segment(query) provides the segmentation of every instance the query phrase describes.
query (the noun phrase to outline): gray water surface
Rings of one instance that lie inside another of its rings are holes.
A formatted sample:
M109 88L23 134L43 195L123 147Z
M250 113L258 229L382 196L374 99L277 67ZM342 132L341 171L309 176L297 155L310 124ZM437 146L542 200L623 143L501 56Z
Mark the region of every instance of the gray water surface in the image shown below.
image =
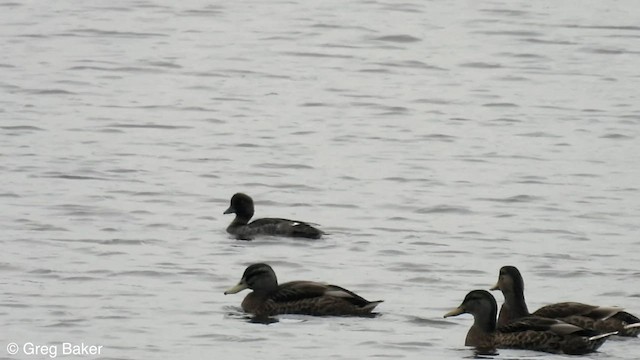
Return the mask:
M0 358L39 359L51 357L23 354L24 343L59 346L63 343L103 345L102 354L57 358L112 359L461 359L474 353L463 345L471 316L442 320L443 314L460 303L468 291L493 286L501 265L517 265L524 275L529 308L566 300L620 306L639 314L640 120L640 33L637 2L487 1L293 1L109 1L0 2L0 171L0 247L0 320ZM239 311L244 293L225 297L222 291L238 282L246 265L256 262L270 262L281 280L331 281L372 300L384 299L376 319L283 316L273 325L250 324ZM256 199L256 217L286 217L319 223L330 235L319 241L267 238L245 243L230 238L224 230L232 218L222 215L233 192L244 191ZM640 346L638 339L614 339L586 359L637 359ZM497 358L549 358L540 353L503 350ZM18 356L4 352L10 341L21 346Z

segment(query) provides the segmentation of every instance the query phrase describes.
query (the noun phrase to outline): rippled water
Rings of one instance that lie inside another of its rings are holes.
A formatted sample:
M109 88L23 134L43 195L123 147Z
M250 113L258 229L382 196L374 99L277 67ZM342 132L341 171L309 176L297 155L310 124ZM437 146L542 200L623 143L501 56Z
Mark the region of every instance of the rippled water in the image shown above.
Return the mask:
M63 342L103 345L102 354L82 357L112 359L223 358L246 359L465 358L473 353L463 346L470 316L444 320L441 315L459 304L468 290L494 285L500 265L515 264L524 273L530 309L563 299L623 307L640 314L637 259L640 206L639 77L640 32L635 1L563 3L552 2L294 1L235 2L113 1L1 2L0 84L1 258L0 318L3 323L0 357L14 358L3 349L8 342L59 345ZM371 300L384 299L376 319L282 317L277 324L249 324L238 311L243 295L223 296L223 290L238 281L247 263L270 262L281 281L300 279L335 282ZM222 215L233 192L244 191L256 199L256 216L288 217L320 223L330 235L318 242L269 238L248 242L232 240L224 230L232 218ZM585 358L636 359L640 348L637 338L606 342L599 353ZM541 358L539 353L504 350L498 358ZM15 358L37 358L20 353Z

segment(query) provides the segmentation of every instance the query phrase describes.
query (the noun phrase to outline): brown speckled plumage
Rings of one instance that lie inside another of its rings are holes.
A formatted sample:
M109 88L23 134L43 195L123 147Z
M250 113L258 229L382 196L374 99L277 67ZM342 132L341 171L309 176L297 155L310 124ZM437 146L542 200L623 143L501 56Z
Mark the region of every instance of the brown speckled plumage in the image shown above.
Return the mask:
M498 348L507 348L533 350L554 353L562 353L576 355L589 353L597 350L611 334L598 335L598 333L556 320L536 317L528 317L522 318L505 326L496 327L497 304L492 295L484 290L475 290L468 293L461 305L444 316L455 316L465 313L474 315L474 323L467 334L465 345L474 347L483 353L489 353Z
M371 316L372 311L381 301L369 301L350 291L338 286L309 281L295 281L278 284L276 276L271 267L266 264L254 264L247 267L238 285L226 291L225 294L232 294L247 288L254 290L242 301L242 307L245 312L260 316L270 316L280 314L299 314L319 316Z
M532 313L529 313L524 296L524 282L518 269L513 266L505 266L500 269L498 282L492 289L500 289L504 295L505 301L501 308L497 326L504 325L519 318L532 315L542 317L558 319L577 326L602 332L608 332L617 331L620 336L637 336L640 332L640 327L634 327L628 325L640 323L640 319L631 314L624 311L620 308L597 306L574 302L565 302L548 305L541 308Z

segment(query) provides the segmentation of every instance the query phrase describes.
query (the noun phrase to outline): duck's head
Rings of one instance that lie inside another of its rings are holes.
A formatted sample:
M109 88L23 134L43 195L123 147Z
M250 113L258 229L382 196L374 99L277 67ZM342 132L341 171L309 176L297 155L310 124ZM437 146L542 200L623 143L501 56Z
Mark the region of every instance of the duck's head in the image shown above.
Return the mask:
M460 306L450 311L444 315L445 318L460 315L466 313L473 315L475 318L482 317L493 318L495 323L495 321L497 310L497 305L494 297L486 290L474 290L467 294Z
M251 218L254 213L254 208L253 201L251 197L243 193L236 193L231 197L230 205L228 209L224 211L224 215L225 214L235 213L237 216Z
M511 293L514 294L524 294L524 284L523 279L518 269L514 266L504 266L500 269L497 283L489 290L501 290L505 294Z
M468 333L465 341L465 345L475 347L478 354L495 354L495 345L491 336L487 336L496 330L496 325L497 305L494 297L487 290L475 290L468 293L464 299L461 305L444 315L445 318L452 316L457 316L466 313L473 315L474 319L474 323Z
M262 263L253 264L246 268L240 281L238 284L230 288L224 292L225 295L230 294L234 294L248 288L253 290L258 293L267 293L276 289L278 286L277 278L273 270L269 265Z

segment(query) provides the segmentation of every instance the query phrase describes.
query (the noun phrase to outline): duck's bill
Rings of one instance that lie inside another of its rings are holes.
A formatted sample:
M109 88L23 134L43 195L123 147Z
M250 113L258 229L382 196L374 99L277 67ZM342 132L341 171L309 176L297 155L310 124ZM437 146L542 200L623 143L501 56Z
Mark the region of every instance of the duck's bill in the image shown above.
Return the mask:
M498 283L497 283L488 290L499 290L500 288Z
M235 213L235 210L231 205L228 209L223 212L223 214L226 214Z
M248 288L248 286L246 283L242 282L240 282L240 283L228 289L224 292L225 295L230 294L234 294L239 292L243 290Z
M461 315L461 314L465 313L464 307L463 309L461 306L450 311L444 315L444 318Z

